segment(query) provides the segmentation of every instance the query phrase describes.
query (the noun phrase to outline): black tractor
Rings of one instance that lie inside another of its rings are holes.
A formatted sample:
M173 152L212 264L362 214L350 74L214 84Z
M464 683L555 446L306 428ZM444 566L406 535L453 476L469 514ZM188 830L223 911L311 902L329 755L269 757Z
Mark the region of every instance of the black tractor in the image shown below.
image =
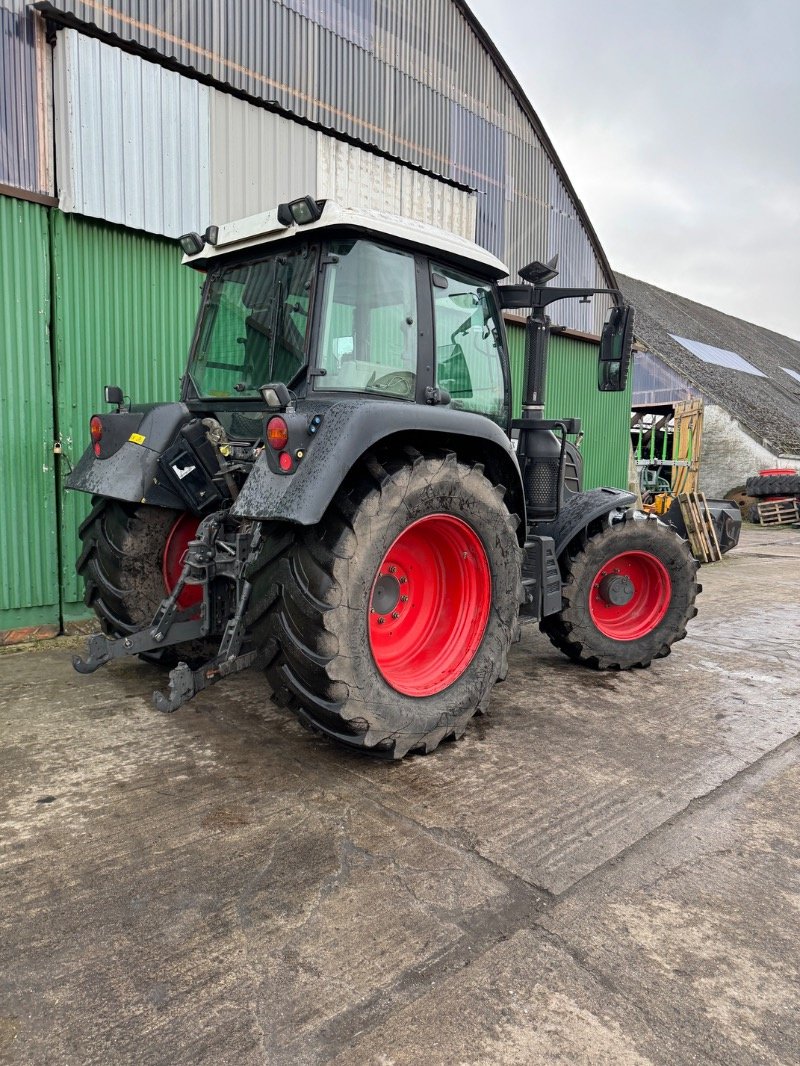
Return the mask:
M269 212L181 238L185 263L207 275L179 403L125 406L121 388L107 385L104 400L117 411L91 417L91 444L69 479L68 487L93 494L94 506L81 528L83 548L77 567L102 628L75 669L88 673L118 656L137 655L172 666L168 693L154 693L155 707L169 712L226 675L260 664L275 702L293 709L305 724L346 745L397 758L460 735L502 678L521 623L536 622L565 655L596 669L643 667L668 653L695 613L697 565L684 540L656 519L633 511L634 495L610 487L581 492L580 421L543 418L550 303L609 292L613 300L600 344L598 386L607 392L624 389L631 353L633 316L616 291L551 287L556 262L529 264L517 285L498 284L508 271L493 255L467 240L420 223L304 197ZM528 309L522 418L513 420L504 309Z

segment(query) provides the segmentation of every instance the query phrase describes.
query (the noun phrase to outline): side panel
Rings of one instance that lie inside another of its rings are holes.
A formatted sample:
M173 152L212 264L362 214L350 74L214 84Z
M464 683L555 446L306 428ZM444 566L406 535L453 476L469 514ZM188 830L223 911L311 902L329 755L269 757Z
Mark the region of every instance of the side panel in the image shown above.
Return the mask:
M59 427L64 450L74 468L88 443L88 419L94 411L103 411L102 389L105 384L118 384L134 404L178 401L180 382L198 305L201 277L180 266L180 253L175 243L53 212L53 251L56 292L55 323L59 405ZM73 567L78 553L78 528L90 505L89 495L66 491L62 508L62 584L66 616L82 599L82 588Z
M631 389L633 374L629 374L627 390L619 393L600 393L597 388L597 366L598 346L591 342L554 334L550 341L545 417L549 419L576 417L581 419L584 436L580 450L584 459L584 489L609 486L627 490L630 428ZM515 418L519 418L524 384L524 327L507 322Z
M53 445L54 429L48 325L50 309L50 277L48 263L47 208L0 196L0 334L0 397L2 404L0 431L0 631L59 622L57 567L56 505Z

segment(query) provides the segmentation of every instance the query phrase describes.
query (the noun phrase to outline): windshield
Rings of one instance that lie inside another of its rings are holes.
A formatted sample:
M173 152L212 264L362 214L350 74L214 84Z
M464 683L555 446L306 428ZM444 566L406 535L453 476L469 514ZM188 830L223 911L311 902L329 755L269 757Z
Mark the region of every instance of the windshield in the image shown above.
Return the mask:
M259 387L269 382L282 382L291 386L307 363L306 344L308 331L311 292L317 256L317 250L305 248L270 256L256 263L219 268L209 279L196 343L190 357L188 374L199 397L223 398L257 396Z

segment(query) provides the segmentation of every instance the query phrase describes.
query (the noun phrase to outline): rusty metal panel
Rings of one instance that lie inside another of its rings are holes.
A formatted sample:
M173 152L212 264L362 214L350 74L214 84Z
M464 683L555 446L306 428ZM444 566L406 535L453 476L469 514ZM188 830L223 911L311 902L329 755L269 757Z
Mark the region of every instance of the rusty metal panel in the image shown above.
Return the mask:
M3 279L0 295L0 396L3 414L0 424L0 544L0 630L58 621L58 608L55 458L53 454L54 424L49 337L50 277L48 258L47 208L0 195L0 275Z
M210 213L209 176L209 87L72 30L60 34L54 60L55 114L60 209L171 237L206 227Z
M0 165L0 183L29 192L51 195L53 191L48 79L49 50L44 39L43 21L32 9L19 0L6 0L0 7Z

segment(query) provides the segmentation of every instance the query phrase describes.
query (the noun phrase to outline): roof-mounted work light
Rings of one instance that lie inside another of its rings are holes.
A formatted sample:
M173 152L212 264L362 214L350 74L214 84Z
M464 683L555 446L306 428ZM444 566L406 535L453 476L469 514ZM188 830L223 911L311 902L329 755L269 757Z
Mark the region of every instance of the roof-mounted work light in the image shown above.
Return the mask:
M279 205L277 214L279 222L284 225L305 225L316 221L321 217L322 208L313 197L307 195L291 202Z
M180 245L184 253L189 256L197 254L202 251L205 243L203 238L195 232L191 232L180 236L179 241Z

